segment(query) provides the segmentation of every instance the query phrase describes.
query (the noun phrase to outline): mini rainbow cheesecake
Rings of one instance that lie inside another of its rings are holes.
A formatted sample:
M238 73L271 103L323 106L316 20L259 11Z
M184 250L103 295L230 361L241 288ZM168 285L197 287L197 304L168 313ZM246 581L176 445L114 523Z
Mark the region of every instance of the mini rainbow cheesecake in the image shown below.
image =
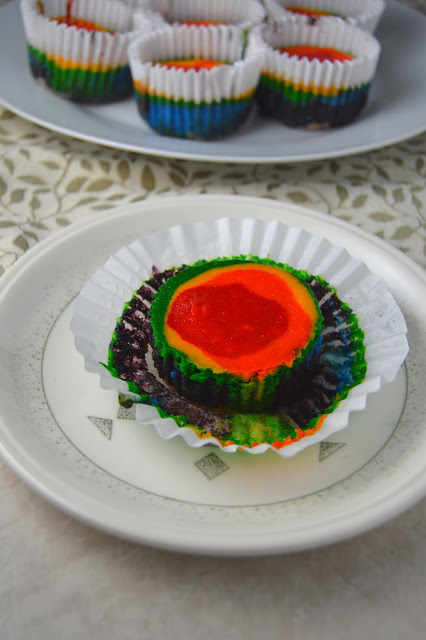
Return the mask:
M159 17L167 24L181 24L201 26L224 24L222 25L232 24L244 29L249 29L265 20L265 10L263 4L260 0L234 0L230 1L224 0L215 1L205 0L144 0L142 7L138 7L138 0L127 0L135 5L135 24L137 28L145 26L147 18L158 22Z
M315 298L304 282L288 270L271 265L234 260L211 262L185 269L162 287L152 304L151 317L154 339L154 360L161 377L191 400L204 399L205 406L236 411L259 411L275 405L281 386L293 376L300 365L305 366L317 349L323 323Z
M258 35L246 34L240 29L231 25L172 25L134 39L129 47L129 58L137 106L142 117L150 127L161 134L192 139L211 139L223 137L236 131L247 119L254 105L255 91L259 80L264 46Z
M21 0L21 12L25 30L30 68L34 77L40 79L50 88L71 100L102 102L124 98L132 93L132 83L127 54L127 48L132 27L132 11L127 5L111 0L93 0L89 3L81 0Z
M286 16L288 14L295 14L304 15L314 22L318 19L325 16L336 16L368 32L373 33L382 15L385 8L385 4L384 0L264 0L268 18L272 20Z
M178 426L191 427L201 439L214 436L223 446L231 443L250 448L266 442L278 449L318 431L326 418L347 395L352 388L364 380L366 372L364 337L355 315L324 280L268 259L241 256L237 258L218 258L160 272L154 270L151 278L144 282L125 306L111 339L108 362L104 365L112 375L126 381L130 394L157 409L161 417L171 417Z
M342 126L351 123L365 106L375 72L380 52L380 45L373 35L335 17L321 17L312 22L309 15L287 13L287 16L266 24L259 30L268 49L264 61L259 86L257 90L257 99L261 113L274 118L289 126L297 126L316 129Z

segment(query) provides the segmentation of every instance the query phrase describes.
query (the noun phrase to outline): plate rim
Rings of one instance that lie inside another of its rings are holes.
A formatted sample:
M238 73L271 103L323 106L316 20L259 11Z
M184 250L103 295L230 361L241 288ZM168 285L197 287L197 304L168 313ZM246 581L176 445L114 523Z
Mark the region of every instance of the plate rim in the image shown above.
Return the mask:
M360 144L354 141L351 147L336 148L330 152L325 144L321 150L313 152L306 151L300 155L284 154L266 155L259 157L255 155L247 155L246 150L243 146L240 152L226 154L215 152L192 151L190 147L185 149L191 141L169 138L170 142L169 148L156 148L148 143L138 145L124 141L111 139L104 135L95 135L76 129L75 123L72 128L65 126L59 122L54 122L31 112L31 108L26 108L0 95L0 104L17 115L35 124L57 133L79 140L109 148L157 157L215 163L263 164L280 163L295 163L337 158L365 153L399 143L420 134L426 129L426 125L419 121L415 126L411 126L409 118L407 124L410 128L393 134L394 127L387 126L385 139L366 141ZM405 5L401 5L392 0L391 4L387 2L385 13L400 11L406 12L407 16L412 14L415 20L415 9ZM0 8L0 12L10 11L10 15L18 11L18 0L13 0ZM64 99L49 92L55 101ZM154 132L149 132L156 137L165 138ZM184 149L172 148L177 144L184 147ZM75 109L80 108L67 101ZM283 126L278 123L277 128ZM209 143L205 143L207 150ZM309 147L309 142L304 144ZM227 145L227 141L221 143Z
M261 540L230 540L220 541L215 548L206 548L206 544L194 535L178 539L173 534L157 539L151 535L133 531L125 531L118 525L90 516L70 501L70 496L64 497L55 493L55 488L45 484L43 474L39 477L19 459L0 441L0 453L5 461L21 479L43 497L62 510L96 528L130 540L166 549L210 555L262 555L314 548L352 537L386 522L417 502L424 496L426 489L426 479L423 470L416 470L415 481L404 482L398 489L381 500L381 509L369 517L367 525L362 518L355 527L352 518L341 523L331 536L328 528L316 533L317 537L312 540L312 528L307 539L300 538L297 543L288 544L284 539L269 540L267 544ZM332 218L326 214L295 204L269 200L264 198L232 195L200 195L178 196L136 203L117 208L105 213L101 212L51 234L32 248L4 273L0 281L0 302L25 270L60 242L68 242L89 227L96 228L103 223L113 222L124 214L147 215L154 208L172 208L176 199L184 206L185 200L198 201L208 199L212 201L246 202L275 210L279 219L279 213L299 214L341 229L368 241L410 269L413 275L419 278L422 286L426 286L426 272L410 258L379 238L342 220ZM1 430L5 428L3 416L0 416ZM372 507L363 507L357 516L362 512Z

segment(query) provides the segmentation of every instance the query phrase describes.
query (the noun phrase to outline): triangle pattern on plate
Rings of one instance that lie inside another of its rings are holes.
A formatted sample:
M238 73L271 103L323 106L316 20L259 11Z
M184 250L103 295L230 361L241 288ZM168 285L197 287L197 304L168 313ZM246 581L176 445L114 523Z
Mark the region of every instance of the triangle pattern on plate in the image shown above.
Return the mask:
M346 443L338 442L321 442L319 450L319 462L323 461L346 445Z
M131 420L136 420L136 406L134 403L132 406L128 407L120 406L118 410L117 417L118 419Z
M112 434L113 421L112 419L93 416L88 416L89 420L95 425L108 440L111 440Z

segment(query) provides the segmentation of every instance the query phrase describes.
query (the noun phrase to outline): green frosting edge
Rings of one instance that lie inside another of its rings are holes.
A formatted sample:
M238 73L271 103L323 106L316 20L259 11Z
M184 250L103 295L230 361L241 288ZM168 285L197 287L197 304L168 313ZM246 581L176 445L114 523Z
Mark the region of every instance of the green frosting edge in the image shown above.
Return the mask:
M288 100L295 104L299 104L303 105L312 101L321 100L333 103L337 100L341 100L343 96L347 96L351 95L355 92L364 92L369 88L369 83L364 83L358 86L338 89L337 93L329 95L326 93L322 92L320 88L316 91L312 90L306 90L302 88L298 88L291 82L285 82L282 80L262 73L260 77L259 83L278 94L283 98Z
M132 88L129 65L118 67L112 67L106 70L93 70L82 67L84 66L68 67L59 65L54 59L50 59L46 53L35 48L27 42L27 48L29 55L44 71L42 76L47 85L55 91L81 99L96 99L112 95L116 89L120 98L131 94ZM123 73L128 75L128 87L123 79Z

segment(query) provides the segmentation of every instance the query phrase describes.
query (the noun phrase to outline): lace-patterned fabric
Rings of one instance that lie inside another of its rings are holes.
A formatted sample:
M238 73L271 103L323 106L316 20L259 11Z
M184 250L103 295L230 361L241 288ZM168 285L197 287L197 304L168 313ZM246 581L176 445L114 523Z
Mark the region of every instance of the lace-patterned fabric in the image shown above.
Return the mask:
M29 122L0 107L0 273L4 271L32 246L52 232L96 213L149 198L204 193L225 193L257 196L301 204L349 222L386 240L408 255L422 266L426 266L426 161L426 133L399 144L367 153L335 159L291 164L262 165L251 164L235 165L155 158L105 148L59 135Z

